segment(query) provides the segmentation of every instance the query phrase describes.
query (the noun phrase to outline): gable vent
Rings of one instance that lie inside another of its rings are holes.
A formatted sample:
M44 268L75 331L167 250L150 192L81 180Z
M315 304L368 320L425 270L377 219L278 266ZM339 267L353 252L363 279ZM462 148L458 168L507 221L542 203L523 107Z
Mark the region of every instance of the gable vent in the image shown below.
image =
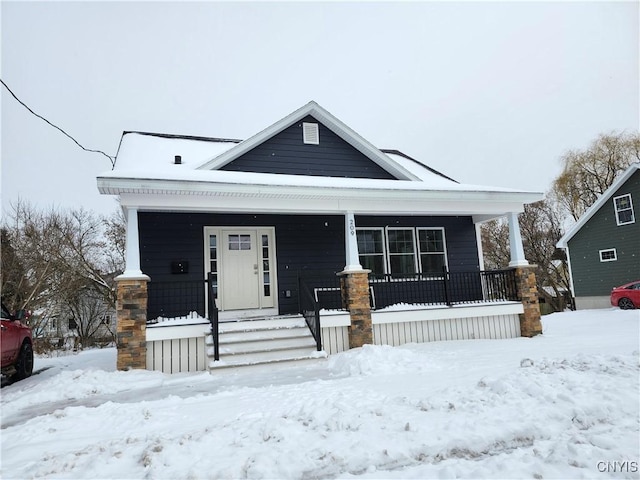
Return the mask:
M303 144L319 144L319 131L317 123L309 123L303 122L302 126L303 128Z

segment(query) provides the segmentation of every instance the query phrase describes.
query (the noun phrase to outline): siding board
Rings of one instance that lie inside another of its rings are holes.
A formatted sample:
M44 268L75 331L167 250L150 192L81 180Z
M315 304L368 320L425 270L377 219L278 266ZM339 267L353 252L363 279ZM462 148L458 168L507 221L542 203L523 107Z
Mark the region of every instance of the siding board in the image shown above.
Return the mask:
M357 178L388 179L396 179L393 176L311 116L307 116L264 142L230 163L222 167L221 170L281 174ZM320 141L318 145L304 144L302 134L302 122L318 123Z

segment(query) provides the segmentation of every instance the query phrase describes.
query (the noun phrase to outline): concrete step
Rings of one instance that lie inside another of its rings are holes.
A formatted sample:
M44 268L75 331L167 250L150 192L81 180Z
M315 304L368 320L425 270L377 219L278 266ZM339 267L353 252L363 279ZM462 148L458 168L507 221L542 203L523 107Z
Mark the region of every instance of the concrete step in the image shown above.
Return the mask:
M306 325L301 327L266 329L261 329L240 331L228 332L220 332L220 342L225 344L241 342L247 342L295 338L310 336L310 332ZM209 334L206 341L212 344L212 338Z
M229 355L221 356L220 361L214 361L210 357L208 365L210 370L231 368L256 366L260 365L269 366L288 364L317 361L326 358L326 352L318 352L314 349L306 348L297 348L299 349L276 350L265 352L259 352L236 355Z
M264 338L246 341L240 340L230 342L225 338L221 338L220 349L220 355L237 354L274 350L280 350L294 348L315 348L315 341L311 335L307 332L300 335L282 338ZM212 342L208 347L213 348Z
M306 327L305 319L299 316L293 317L277 317L270 319L264 319L233 322L221 322L219 325L219 333L244 332L262 330L288 329L293 328Z
M213 361L213 340L210 334L206 336L208 363L210 371L216 371L241 367L245 370L247 367L285 365L312 362L326 357L326 352L317 352L315 341L308 328L304 319L300 316L289 316L285 317L261 318L231 322L221 322L219 326L220 347L220 361Z

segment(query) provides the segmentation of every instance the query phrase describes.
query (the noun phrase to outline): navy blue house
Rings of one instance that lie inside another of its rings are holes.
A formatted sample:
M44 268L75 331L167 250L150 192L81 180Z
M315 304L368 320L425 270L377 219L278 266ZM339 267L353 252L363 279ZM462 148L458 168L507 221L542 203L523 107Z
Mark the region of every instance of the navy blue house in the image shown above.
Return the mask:
M478 227L479 223L506 215L511 224L512 266L526 265L516 219L525 204L542 199L542 194L501 188L463 185L398 150L380 150L317 104L312 101L245 141L124 131L114 169L97 178L101 194L117 195L128 220L126 269L121 278L149 278L148 320L179 316L194 310L204 315L207 301L202 281L209 279L222 315L234 316L294 314L300 311L300 278L313 278L317 298L325 300L327 308L340 308L338 272L368 270L372 278L387 284L372 289L372 308L381 309L392 303L393 279L412 278L415 282L447 273L480 273L483 269ZM471 297L479 294L470 287L464 290ZM429 294L435 297L441 294L434 287ZM409 292L405 303L414 303Z

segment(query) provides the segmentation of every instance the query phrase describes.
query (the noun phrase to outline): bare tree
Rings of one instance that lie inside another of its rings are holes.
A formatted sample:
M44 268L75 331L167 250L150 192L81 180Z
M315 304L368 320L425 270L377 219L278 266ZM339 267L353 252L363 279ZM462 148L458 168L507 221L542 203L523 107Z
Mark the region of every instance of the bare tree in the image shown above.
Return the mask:
M36 335L47 334L46 322L49 318L56 318L58 323L71 320L76 324L76 330L84 343L98 331L96 318L104 319L106 310L114 311L116 300L114 278L116 274L122 271L124 264L124 225L122 215L115 214L106 219L84 209L65 211L51 209L43 212L22 201L18 201L12 207L4 222L2 234L2 286L3 300L7 300L11 309L28 308L34 310L31 325Z
M507 222L503 219L495 219L481 225L481 240L483 252L485 268L489 270L503 269L507 267L510 260L509 233L509 228Z
M531 264L535 264L539 296L544 299L553 311L563 311L566 307L566 292L569 292L569 280L566 259L562 251L558 250L555 245L562 235L562 226L561 216L555 203L549 199L525 206L524 212L520 214L518 219L523 241L524 254ZM506 268L510 260L509 229L507 222L502 219L484 223L481 228L482 245L486 269L499 269Z
M552 186L552 191L562 208L576 221L631 163L640 161L640 132L628 133L618 133L602 134L585 150L571 150L562 156L563 170L555 180Z
M539 295L555 311L563 311L567 306L567 296L570 291L569 273L564 252L556 248L556 244L563 234L561 216L555 203L549 200L544 200L525 206L524 212L519 217L519 223L523 239L523 246L526 258L532 263L536 265L536 275Z

